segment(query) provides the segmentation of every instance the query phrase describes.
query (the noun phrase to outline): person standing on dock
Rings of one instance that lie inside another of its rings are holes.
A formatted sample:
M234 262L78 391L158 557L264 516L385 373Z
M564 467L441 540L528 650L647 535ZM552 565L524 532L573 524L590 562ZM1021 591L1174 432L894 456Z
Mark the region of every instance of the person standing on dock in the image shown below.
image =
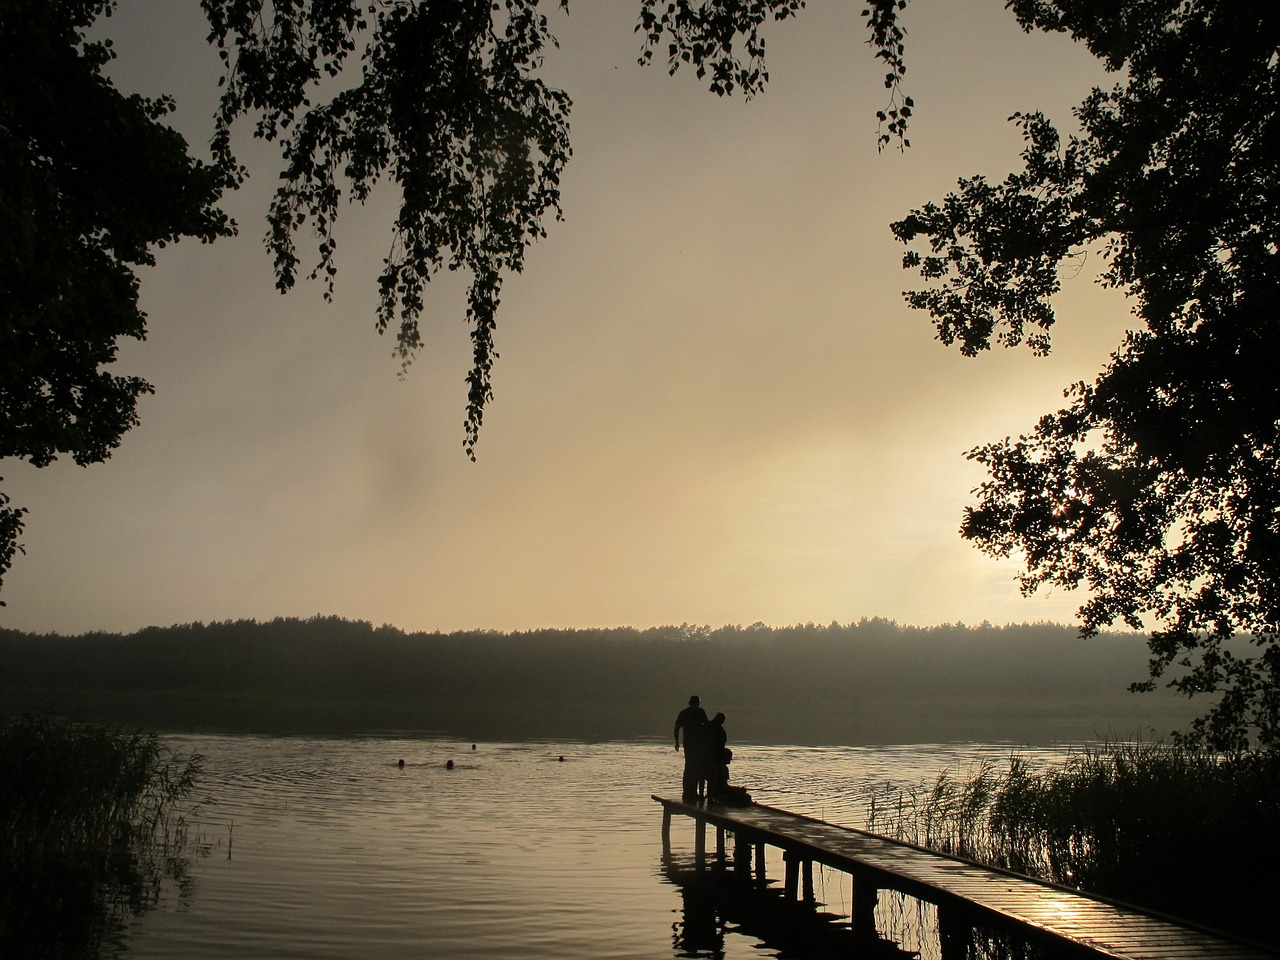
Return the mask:
M697 799L699 782L703 773L701 743L703 739L703 728L708 722L707 714L700 704L700 699L696 694L690 697L688 706L681 710L676 718L674 730L675 748L679 752L681 744L681 734L683 730L685 750L682 790L682 799L689 801Z
M708 801L723 799L721 795L728 780L728 773L724 758L727 748L727 733L724 726L726 715L719 711L710 721L703 732L704 742L704 770L706 797Z

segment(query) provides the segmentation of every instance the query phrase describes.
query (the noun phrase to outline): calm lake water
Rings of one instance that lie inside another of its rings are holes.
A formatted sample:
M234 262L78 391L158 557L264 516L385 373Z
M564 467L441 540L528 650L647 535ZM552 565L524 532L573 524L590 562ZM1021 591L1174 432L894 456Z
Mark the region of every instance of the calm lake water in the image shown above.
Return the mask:
M483 742L476 744L413 738L345 739L175 736L174 747L206 756L200 806L192 830L201 846L186 883L167 887L159 905L134 919L106 957L175 960L214 958L473 958L477 960L714 957L735 960L795 956L720 918L695 910L662 863L661 810L650 794L677 795L683 758L668 742ZM1064 751L1019 749L1011 745L962 743L848 748L734 744L733 780L749 789L756 800L850 826L864 826L866 799L889 783L912 787L948 769L961 776L984 758L1003 763L1012 752L1044 758ZM851 893L844 875L817 871L817 897L833 912L844 913ZM693 822L679 817L672 824L673 854L692 861ZM769 863L769 877L781 878L781 864Z

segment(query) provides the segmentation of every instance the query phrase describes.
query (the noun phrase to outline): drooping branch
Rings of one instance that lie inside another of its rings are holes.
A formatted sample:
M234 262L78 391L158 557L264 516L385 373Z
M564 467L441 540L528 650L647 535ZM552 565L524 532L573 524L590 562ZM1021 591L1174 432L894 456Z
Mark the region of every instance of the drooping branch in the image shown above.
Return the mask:
M334 226L343 200L365 201L379 179L390 179L401 193L394 243L378 282L377 329L396 331L396 354L407 364L424 343L420 328L427 283L441 268L471 273L467 315L473 343L464 446L472 458L484 412L492 397L493 335L502 276L522 271L526 249L545 236L544 217L561 218L559 182L571 152L568 135L569 96L546 85L537 75L546 49L556 43L535 0L510 0L497 9L482 0L388 4L373 9L371 25L354 3L275 4L267 16L261 3L248 0L204 0L216 41L228 67L215 144L223 163L231 167L230 126L240 116L257 113L256 136L281 141L286 165L269 216L268 244L276 261L277 285L284 291L295 283L299 262L293 235L308 224L317 238L317 259L308 276L322 279L330 296L336 271ZM325 100L319 90L324 76L335 74L360 47L362 82Z

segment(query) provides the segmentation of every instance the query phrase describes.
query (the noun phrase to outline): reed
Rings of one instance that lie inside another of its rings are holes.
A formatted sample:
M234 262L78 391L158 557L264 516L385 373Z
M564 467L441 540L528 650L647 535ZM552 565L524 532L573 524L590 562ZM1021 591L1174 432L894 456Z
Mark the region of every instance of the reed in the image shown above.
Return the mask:
M196 755L181 758L168 750L156 734L81 724L46 716L32 715L0 721L0 863L0 956L64 957L95 956L99 944L121 926L121 917L147 908L158 896L165 879L181 881L186 868L187 802L194 790L203 759Z
M1123 742L1079 749L1058 765L1035 766L1021 756L1011 755L1006 768L986 762L959 780L947 771L932 785L874 798L868 829L956 855L1162 911L1271 944L1280 940L1270 920L1274 890L1255 878L1271 875L1280 859L1280 752L1215 753L1159 742Z

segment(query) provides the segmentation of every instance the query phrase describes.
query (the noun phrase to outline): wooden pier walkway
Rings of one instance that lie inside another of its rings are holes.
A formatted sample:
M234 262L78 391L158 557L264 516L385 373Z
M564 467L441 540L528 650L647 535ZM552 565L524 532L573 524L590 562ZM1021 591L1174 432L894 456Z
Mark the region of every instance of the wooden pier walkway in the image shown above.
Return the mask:
M812 864L818 863L850 875L853 881L852 925L855 934L876 937L874 911L880 889L894 890L936 905L943 960L965 957L971 928L979 927L1005 932L1047 948L1053 956L1113 958L1117 960L1272 960L1280 954L1157 914L932 851L913 845L760 804L738 807L693 803L652 795L663 806L663 856L670 856L670 823L673 815L689 816L695 820L695 853L698 866L705 862L707 825L717 829L717 850L723 854L725 834L733 835L733 871L743 883L752 878L752 854L757 885L765 883L765 845L782 849L785 866L784 896L795 901L802 891L805 901L813 901Z

